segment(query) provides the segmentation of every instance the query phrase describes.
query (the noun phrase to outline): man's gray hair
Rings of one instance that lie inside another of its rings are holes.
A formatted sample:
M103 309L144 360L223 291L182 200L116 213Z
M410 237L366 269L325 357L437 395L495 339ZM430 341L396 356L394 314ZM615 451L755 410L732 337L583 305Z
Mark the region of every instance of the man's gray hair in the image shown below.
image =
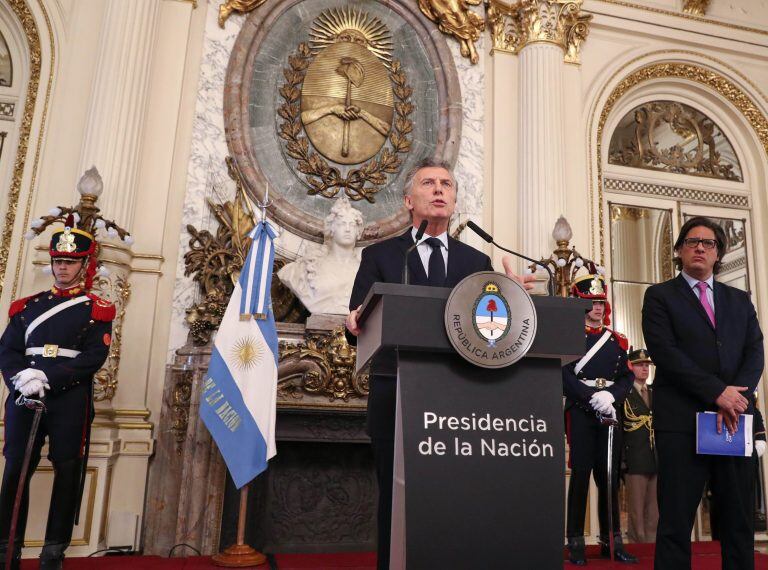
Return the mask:
M424 158L411 168L407 174L403 186L403 195L406 196L410 195L413 189L416 174L422 169L427 168L442 168L449 172L456 192L458 193L458 184L450 164L446 161L440 160L433 158Z

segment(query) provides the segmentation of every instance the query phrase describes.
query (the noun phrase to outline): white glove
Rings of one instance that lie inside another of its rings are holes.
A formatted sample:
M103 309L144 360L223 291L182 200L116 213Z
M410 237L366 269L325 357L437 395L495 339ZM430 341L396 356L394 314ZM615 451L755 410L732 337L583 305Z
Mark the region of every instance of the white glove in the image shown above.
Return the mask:
M762 457L766 450L766 441L762 440L757 440L755 443L755 448L757 452L758 457Z
M39 379L46 383L48 382L47 377L44 372L38 369L28 368L21 371L12 378L13 383L15 388L18 390L30 381L34 379Z
M605 390L595 392L592 396L589 403L595 410L605 415L610 415L611 410L613 409L612 405L615 400L614 396L609 392Z
M28 397L34 394L37 394L39 398L43 398L45 395L45 390L50 390L50 385L46 382L44 382L38 378L34 378L19 388L19 390L23 396Z

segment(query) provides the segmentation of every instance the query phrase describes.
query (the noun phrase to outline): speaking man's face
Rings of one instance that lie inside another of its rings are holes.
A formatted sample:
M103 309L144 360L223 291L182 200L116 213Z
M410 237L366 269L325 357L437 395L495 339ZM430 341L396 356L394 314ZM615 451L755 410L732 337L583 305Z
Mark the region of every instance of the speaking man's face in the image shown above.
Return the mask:
M695 226L685 235L685 241L681 247L677 250L677 254L681 261L683 270L690 276L703 280L708 278L713 272L714 265L718 259L718 250L717 246L709 248L700 240L715 240L715 233L709 228L702 226ZM686 242L693 242L693 240L699 240L695 245L691 246Z
M416 173L411 191L405 198L405 205L412 212L413 224L416 228L425 219L432 223L445 224L446 229L456 205L456 189L452 176L446 169L439 167L426 167L421 169Z

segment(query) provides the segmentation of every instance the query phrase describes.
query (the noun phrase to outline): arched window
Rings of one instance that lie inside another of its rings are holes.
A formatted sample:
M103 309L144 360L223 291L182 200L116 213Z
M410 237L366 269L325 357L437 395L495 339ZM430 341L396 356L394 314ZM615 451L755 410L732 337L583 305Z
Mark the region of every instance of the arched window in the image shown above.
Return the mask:
M13 82L13 63L10 51L5 37L0 32L0 86L5 87L11 87Z

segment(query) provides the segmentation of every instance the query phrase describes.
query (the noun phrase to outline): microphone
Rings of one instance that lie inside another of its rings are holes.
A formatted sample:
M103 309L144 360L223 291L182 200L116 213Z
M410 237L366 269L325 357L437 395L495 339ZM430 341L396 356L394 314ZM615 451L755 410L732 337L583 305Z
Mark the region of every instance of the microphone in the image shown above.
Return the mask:
M407 285L409 282L408 259L411 252L417 247L425 232L429 222L424 218L419 226L414 240L414 244L409 247L405 253L402 274L402 283Z
M528 261L545 269L549 275L548 288L548 292L549 296L554 296L554 277L552 271L546 264L506 248L500 245L493 240L493 237L482 229L471 220L467 222L467 226L481 238L485 241L492 244L500 249L513 255Z

